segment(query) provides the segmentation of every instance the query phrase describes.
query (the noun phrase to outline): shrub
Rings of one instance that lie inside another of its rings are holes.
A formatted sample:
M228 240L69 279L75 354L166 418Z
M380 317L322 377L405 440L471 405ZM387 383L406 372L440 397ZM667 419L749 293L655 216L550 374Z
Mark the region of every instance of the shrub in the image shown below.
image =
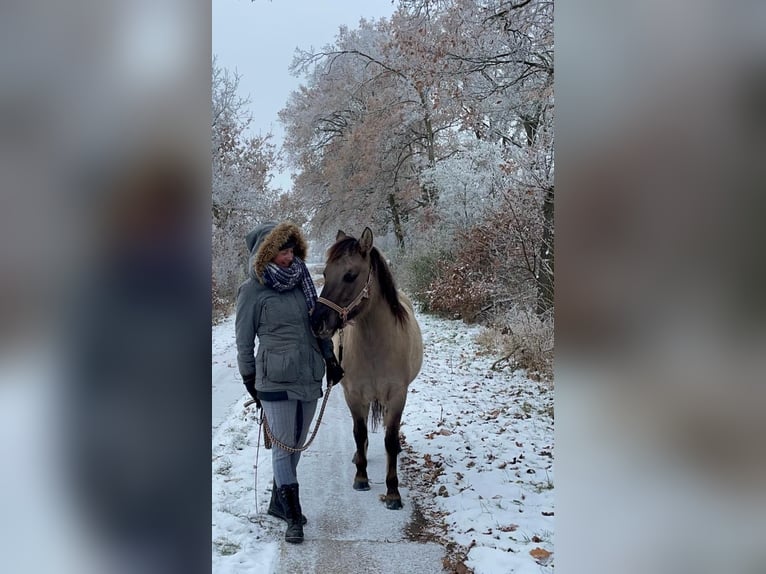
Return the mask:
M434 278L425 292L427 306L434 312L451 317L460 318L468 322L474 322L484 319L482 314L491 309L498 289L504 291L504 286L498 284L497 271L500 263L499 252L487 227L477 226L458 234L455 250L439 260Z
M490 353L499 356L491 368L498 370L506 368L514 369L524 369L530 378L540 381L553 381L554 333L554 321L552 316L540 317L531 310L517 308L507 314L502 320L498 320L477 336L477 343Z
M426 312L432 312L433 310L430 305L430 292L432 285L440 283L440 271L444 262L449 256L448 252L442 248L428 251L420 251L415 255L406 256L397 266L401 268L402 272L399 277L402 287L421 305L421 309Z
M212 322L215 324L223 319L234 311L235 305L235 296L221 292L214 277L212 283Z

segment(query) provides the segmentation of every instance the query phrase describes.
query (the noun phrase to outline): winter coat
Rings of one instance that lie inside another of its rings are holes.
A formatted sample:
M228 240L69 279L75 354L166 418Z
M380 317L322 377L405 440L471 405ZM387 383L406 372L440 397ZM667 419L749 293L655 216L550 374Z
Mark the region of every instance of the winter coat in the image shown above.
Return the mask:
M302 259L306 257L307 243L300 229L290 222L277 223L269 222L260 225L247 236L246 240L250 253L248 268L249 278L239 287L237 299L236 332L239 371L243 378L255 374L255 387L259 400L278 400L295 399L304 401L315 400L322 396L321 384L325 369L323 354L309 324L308 308L300 284L290 290L279 292L264 284L264 270L283 244L291 238L295 241L294 254ZM257 353L254 353L256 335L259 341Z

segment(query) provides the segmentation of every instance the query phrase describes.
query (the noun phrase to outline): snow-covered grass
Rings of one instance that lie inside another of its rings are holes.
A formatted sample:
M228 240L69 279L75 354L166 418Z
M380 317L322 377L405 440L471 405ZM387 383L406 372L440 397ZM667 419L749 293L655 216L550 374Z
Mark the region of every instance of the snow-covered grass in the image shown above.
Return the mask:
M553 385L531 381L522 374L490 369L496 357L484 355L475 340L481 329L418 313L425 346L423 369L411 386L401 428L404 450L399 459L400 479L406 512L417 510L404 535L419 541L438 541L446 550L445 571L484 574L553 572L554 498L554 456ZM271 480L269 453L258 443L259 431L255 410L242 408L246 398L236 368L232 317L213 327L213 572L276 571L284 525L265 514ZM351 442L349 422L342 414L336 422L328 414L319 431L317 443L334 433ZM332 462L307 450L298 473L320 473L318 466ZM382 436L375 432L370 438L370 449L382 449ZM402 516L375 501L382 516ZM346 407L339 392L330 397L338 409ZM344 474L351 470L350 455L345 463ZM254 482L254 463L258 461L257 486ZM337 474L337 467L325 470Z
M402 468L421 487L410 490L419 504L445 520L441 536L467 550L467 565L477 573L541 572L540 565L552 566L554 520L554 483L553 386L532 381L519 373L497 372L490 370L495 358L484 355L474 341L480 329L420 314L419 319L424 338L425 356L421 373L411 387L402 427L406 453L402 458Z

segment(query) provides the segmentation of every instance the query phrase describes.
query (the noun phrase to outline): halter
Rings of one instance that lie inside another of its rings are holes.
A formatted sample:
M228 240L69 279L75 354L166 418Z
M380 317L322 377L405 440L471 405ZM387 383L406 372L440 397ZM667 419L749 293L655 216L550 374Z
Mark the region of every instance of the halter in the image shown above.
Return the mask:
M372 277L372 267L370 267L367 280L361 291L349 305L345 307L341 307L333 302L321 296L317 298L317 301L324 304L339 313L342 324L341 328L346 325L348 318L348 314L352 311L365 299L369 298L369 289Z

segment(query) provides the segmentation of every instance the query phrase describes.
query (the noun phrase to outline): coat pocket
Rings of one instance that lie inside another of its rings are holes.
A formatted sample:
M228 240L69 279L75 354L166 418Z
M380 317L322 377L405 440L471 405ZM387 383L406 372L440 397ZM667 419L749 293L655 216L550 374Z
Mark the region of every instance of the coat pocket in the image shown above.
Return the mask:
M321 381L325 373L325 363L321 353L317 352L312 349L311 356L311 360L313 379L316 381Z
M277 351L269 350L264 353L265 375L270 381L280 383L292 383L298 381L300 371L299 366L300 357L298 351L287 349L289 350Z

